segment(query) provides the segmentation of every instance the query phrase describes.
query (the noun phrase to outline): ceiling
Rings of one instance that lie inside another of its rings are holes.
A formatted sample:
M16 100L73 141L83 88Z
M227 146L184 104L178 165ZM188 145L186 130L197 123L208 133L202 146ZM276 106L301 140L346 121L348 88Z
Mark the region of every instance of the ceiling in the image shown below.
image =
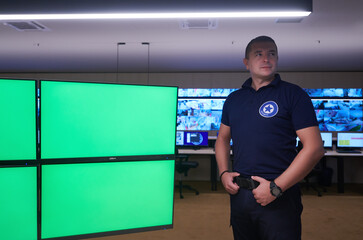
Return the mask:
M245 70L242 61L246 44L253 38L260 35L268 35L275 39L279 49L279 71L363 71L363 0L314 0L312 14L299 22L276 23L276 19L212 19L211 23L216 24L210 29L182 29L183 22L177 19L151 20L38 20L34 22L41 25L46 29L37 30L20 31L0 21L0 72L145 72L232 72ZM189 24L208 26L208 20L189 20Z

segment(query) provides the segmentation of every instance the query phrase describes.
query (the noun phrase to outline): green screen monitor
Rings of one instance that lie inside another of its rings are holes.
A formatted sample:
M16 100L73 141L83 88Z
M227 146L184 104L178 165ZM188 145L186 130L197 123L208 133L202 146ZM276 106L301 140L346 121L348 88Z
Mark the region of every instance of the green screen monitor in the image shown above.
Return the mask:
M22 80L0 79L0 111L1 115L0 120L0 161L29 160L36 160L36 80Z
M162 160L157 161L108 162L96 163L62 164L42 165L41 202L41 239L82 235L87 237L109 235L139 231L172 228L173 218L174 160Z
M0 167L0 239L13 240L37 240L37 172L36 167Z
M40 87L41 115L41 159L80 158L156 155L173 155L175 151L176 117L177 99L177 87L129 85L75 82L41 81Z

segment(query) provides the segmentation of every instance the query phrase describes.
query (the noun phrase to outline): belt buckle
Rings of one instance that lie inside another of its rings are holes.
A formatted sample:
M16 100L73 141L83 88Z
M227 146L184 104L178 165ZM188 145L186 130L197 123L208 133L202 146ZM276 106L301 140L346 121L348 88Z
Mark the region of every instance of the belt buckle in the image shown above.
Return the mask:
M258 187L259 186L259 182L256 181L251 178L248 178L247 181L249 182L248 186L249 184L249 188L247 189L252 190Z

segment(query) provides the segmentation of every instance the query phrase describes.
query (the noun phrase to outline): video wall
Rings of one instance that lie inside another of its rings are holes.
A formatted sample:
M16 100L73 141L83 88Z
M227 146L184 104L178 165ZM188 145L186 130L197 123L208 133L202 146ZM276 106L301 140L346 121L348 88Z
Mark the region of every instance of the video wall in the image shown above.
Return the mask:
M108 235L147 230L171 228L173 224L173 208L177 95L177 87L131 85L37 80L0 79L0 110L7 118L0 121L0 143L7 147L0 150L0 192L1 196L0 205L0 239L70 239ZM145 175L149 187L145 187Z
M178 96L178 107L177 126L177 130L202 130L206 131L219 130L221 120L223 105L227 96L232 92L238 89L179 89Z
M354 88L342 89L344 88L327 88L323 89L304 89L311 98L319 124L320 131L347 131L358 132L363 131L363 104L362 89ZM186 131L219 131L223 105L226 98L229 94L238 89L179 89L178 98L177 130Z
M363 106L362 89L355 89L351 88L347 89L337 88L329 88L325 89L305 89L311 98L316 114L319 125L320 131L327 131L340 132L344 131L353 132L359 132L363 131Z

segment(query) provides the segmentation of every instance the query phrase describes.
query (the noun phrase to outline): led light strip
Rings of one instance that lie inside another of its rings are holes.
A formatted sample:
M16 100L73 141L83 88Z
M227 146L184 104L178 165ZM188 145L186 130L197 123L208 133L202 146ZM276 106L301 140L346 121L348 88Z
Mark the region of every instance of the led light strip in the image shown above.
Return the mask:
M108 13L104 14L100 13L78 14L16 14L0 15L0 20L61 20L104 19L169 19L212 18L265 18L300 17L304 17L309 16L311 12L307 11L282 11L278 12L210 12L180 13L182 12L170 13Z

